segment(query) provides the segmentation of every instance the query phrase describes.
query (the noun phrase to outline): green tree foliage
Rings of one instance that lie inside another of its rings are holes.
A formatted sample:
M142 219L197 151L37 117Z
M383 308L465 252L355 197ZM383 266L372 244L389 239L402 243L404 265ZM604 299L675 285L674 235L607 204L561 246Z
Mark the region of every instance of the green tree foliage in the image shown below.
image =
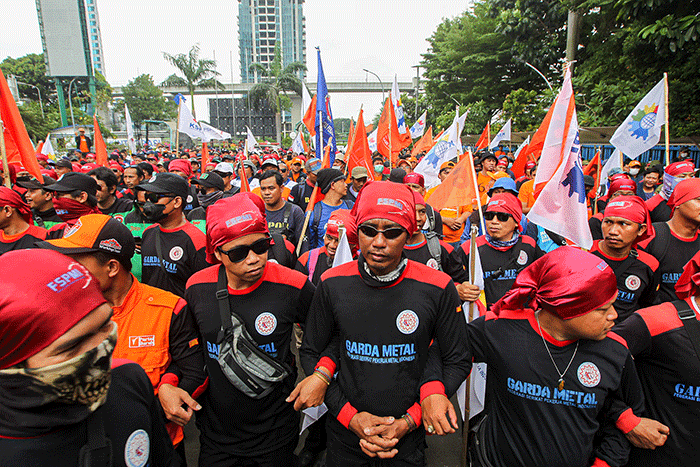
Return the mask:
M154 84L153 79L149 74L143 74L130 81L123 89L123 95L134 124L139 125L145 120L157 120L168 121L177 117L177 107L175 102L164 97L162 91Z
M292 62L283 68L282 63L280 42L276 42L273 61L266 67L258 63L251 64L250 71L258 73L261 77L261 82L253 86L250 91L250 98L253 106L257 111L265 102L275 110L276 136L277 143L281 144L281 111L291 109L291 100L284 93L291 92L301 96L303 83L298 77L298 72L307 69L302 62Z
M29 54L19 58L14 58L8 57L0 63L0 68L5 76L10 75L15 75L18 81L35 86L40 89L42 101L45 105L56 101L56 96L55 85L52 78L46 76L46 68L43 54ZM38 101L38 94L36 89L30 86L20 84L18 87L19 94L21 98L29 99Z
M547 90L541 93L534 90L526 90L521 88L509 93L503 104L503 122L499 122L504 124L507 118L512 118L512 127L513 131L533 131L538 128L545 116L549 107L553 102L556 96L553 91Z
M173 55L163 52L164 59L177 68L183 77L178 76L175 74L169 76L165 81L161 83L161 86L182 86L187 87L190 95L190 100L192 107L192 114L195 115L194 102L194 92L196 88L211 89L217 87L224 90L224 86L215 78L221 74L216 71L216 62L211 59L203 59L199 58L200 48L196 43L186 55L182 53Z

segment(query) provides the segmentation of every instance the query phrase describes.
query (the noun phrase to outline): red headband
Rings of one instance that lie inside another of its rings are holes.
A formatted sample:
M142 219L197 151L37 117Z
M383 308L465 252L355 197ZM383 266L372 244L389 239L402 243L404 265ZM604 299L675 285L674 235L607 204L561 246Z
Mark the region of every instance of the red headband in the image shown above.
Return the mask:
M106 302L95 278L79 263L57 252L43 249L14 250L4 254L0 263L0 275L3 279L3 284L0 290L0 369L5 369L22 362L48 346L96 308Z
M386 219L397 223L411 234L416 231L416 221L413 191L407 186L385 181L366 182L358 196L352 212L358 227L364 222L373 219Z
M8 206L16 208L19 213L24 220L29 223L32 223L31 209L17 192L4 186L0 186L0 206Z
M675 187L668 201L668 205L675 211L676 208L687 201L700 197L700 179L694 178L680 180Z
M625 176L624 178L621 177L613 180L610 184L608 195L609 199L615 193L622 190L631 191L636 194L636 183L632 180Z
M700 288L700 252L697 252L685 266L682 273L675 286L675 290L678 297L682 299L697 295Z
M357 232L357 228L355 224L350 210L344 209L337 209L331 213L329 222L334 221L339 226L345 227L348 241L351 247L355 246L354 250L356 250L356 245L358 244ZM353 251L354 254L356 251Z
M425 187L423 174L422 176L421 174L414 172L412 172L404 176L403 182L404 184L413 183L418 185L422 188L424 188Z
M492 311L498 316L502 310L518 310L527 308L544 309L564 319L569 319L589 313L614 299L618 291L615 274L605 261L592 254L570 246L562 246L543 256L519 273L511 289L492 307Z
M677 176L683 173L694 172L695 168L693 162L689 161L680 161L670 165L666 167L665 172L673 176Z
M522 204L520 200L512 194L506 192L504 193L500 193L494 194L488 202L486 212L500 212L512 215L518 226L518 230L522 229L520 224L522 217Z
M190 161L186 159L175 159L169 163L168 167L168 171L172 172L173 170L177 170L182 172L186 174L188 178L192 175L192 170Z
M621 195L611 200L606 206L603 217L619 217L641 224L646 224L647 229L645 233L637 239L635 243L654 237L655 233L649 211L645 202L639 196Z
M268 234L266 218L249 198L238 194L231 197L221 199L206 209L206 245L207 261L212 264L218 263L214 252L217 248L242 236L258 233Z

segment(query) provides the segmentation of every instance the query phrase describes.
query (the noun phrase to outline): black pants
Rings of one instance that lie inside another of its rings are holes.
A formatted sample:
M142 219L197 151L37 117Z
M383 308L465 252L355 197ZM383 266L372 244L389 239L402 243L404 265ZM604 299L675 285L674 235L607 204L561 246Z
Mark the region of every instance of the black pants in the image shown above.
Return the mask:
M199 457L199 467L295 467L297 463L294 453L298 440L295 436L292 441L278 449L267 453L255 456L236 456L220 451L212 452L202 444Z

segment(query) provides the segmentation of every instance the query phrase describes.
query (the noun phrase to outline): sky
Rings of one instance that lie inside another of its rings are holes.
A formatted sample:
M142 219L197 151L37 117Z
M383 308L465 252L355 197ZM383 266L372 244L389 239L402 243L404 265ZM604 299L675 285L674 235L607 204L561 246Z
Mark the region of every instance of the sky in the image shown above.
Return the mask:
M308 80L315 82L317 71L316 46L320 47L326 81L360 81L377 79L361 70L366 68L379 75L387 88L395 73L400 81L410 81L416 74L414 66L419 64L429 47L427 40L444 19L458 16L469 7L471 0L305 0L305 6ZM176 0L97 0L104 55L105 76L112 86L124 85L140 74L149 73L157 84L177 70L163 59L162 53L186 53L193 44L199 44L202 58L216 58L221 82L231 82L233 53L233 82L240 82L237 21L239 1L235 0L200 0L196 2ZM14 13L0 15L0 59L42 52L35 0L2 0L4 11ZM381 110L381 94L331 94L331 104L335 118L356 117L362 103L368 120ZM208 120L206 98L196 95L195 102L198 118Z

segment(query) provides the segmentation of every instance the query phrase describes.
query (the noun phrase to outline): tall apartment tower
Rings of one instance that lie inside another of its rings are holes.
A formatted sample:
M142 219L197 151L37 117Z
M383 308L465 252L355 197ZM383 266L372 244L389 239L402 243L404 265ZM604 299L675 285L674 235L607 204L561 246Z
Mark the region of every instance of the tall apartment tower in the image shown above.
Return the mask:
M266 66L273 61L276 42L280 41L283 67L294 61L306 63L306 50L305 19L303 13L303 0L239 0L239 13L238 17L239 37L239 47L241 72L241 83L248 83L256 82L257 75L249 70L251 63L257 63ZM303 79L305 75L301 71L298 78Z
M89 42L90 46L90 55L92 67L94 72L98 72L104 76L105 74L103 49L102 45L98 13L97 11L96 0L85 0L86 6L86 16Z

